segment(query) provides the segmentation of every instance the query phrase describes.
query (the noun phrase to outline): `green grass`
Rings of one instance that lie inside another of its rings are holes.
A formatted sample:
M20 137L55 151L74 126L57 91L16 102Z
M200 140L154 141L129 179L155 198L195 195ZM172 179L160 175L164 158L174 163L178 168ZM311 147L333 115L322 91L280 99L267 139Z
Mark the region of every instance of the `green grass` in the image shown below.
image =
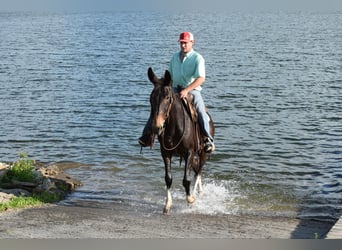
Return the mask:
M16 209L42 205L47 203L51 203L56 202L62 199L59 195L47 193L42 193L44 194L29 196L31 197L14 197L11 201L4 203L0 203L0 212L5 211L9 209Z
M15 180L25 182L34 182L36 179L36 175L34 171L35 167L34 165L34 161L28 158L26 153L22 152L19 155L19 160L15 162L11 168L7 170L6 174L3 177L1 181L0 179L0 184L3 183L10 182L11 180Z
M0 187L2 187L9 183L13 180L24 182L33 182L37 181L37 175L34 171L35 167L34 165L34 161L28 158L26 153L19 153L19 160L14 163L6 172L4 176L0 180ZM34 194L28 197L21 196L12 198L9 202L4 203L0 203L0 212L10 209L24 208L32 206L37 206L41 205L45 203L51 203L59 201L64 198L61 195L44 192L46 193Z

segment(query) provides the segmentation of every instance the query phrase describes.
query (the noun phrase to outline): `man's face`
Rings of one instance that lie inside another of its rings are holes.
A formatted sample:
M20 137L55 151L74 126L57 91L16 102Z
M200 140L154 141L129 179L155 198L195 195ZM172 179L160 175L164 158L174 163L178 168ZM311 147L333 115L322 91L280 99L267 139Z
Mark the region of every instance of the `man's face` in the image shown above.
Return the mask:
M183 53L187 53L191 51L193 45L193 41L188 41L190 42L180 42L180 47Z

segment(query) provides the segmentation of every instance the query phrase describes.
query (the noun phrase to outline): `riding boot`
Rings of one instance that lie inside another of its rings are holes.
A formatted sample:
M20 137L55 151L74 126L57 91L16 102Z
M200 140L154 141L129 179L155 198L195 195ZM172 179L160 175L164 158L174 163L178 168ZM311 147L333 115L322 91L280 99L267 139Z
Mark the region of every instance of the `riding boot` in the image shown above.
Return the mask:
M208 137L205 141L205 144L204 149L206 153L212 153L215 149L215 145L212 139Z
M152 120L153 119L149 118L144 128L142 135L139 139L139 143L142 147L146 147L148 146L152 147L154 142L154 137L155 137L152 131Z

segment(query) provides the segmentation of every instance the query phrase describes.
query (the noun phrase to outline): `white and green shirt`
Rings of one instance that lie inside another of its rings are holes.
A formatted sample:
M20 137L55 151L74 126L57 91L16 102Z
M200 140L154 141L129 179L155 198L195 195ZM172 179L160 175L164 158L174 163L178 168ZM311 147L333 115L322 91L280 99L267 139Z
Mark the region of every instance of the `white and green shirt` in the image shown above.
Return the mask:
M180 52L175 53L172 58L170 62L169 69L173 82L173 87L177 87L179 85L185 87L191 84L196 78L201 77L205 77L205 61L203 57L197 52L193 50L189 51L181 62L180 57ZM200 91L202 88L200 86L195 89Z

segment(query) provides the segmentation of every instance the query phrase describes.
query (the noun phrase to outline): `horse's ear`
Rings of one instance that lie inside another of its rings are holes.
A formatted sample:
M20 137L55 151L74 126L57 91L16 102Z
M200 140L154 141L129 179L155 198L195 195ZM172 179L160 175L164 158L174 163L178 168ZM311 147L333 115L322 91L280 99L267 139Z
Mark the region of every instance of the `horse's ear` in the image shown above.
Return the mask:
M169 71L167 70L166 69L164 76L164 80L167 85L171 85L172 83L171 75Z
M156 84L158 81L158 79L154 73L151 67L149 67L148 72L148 77L150 81L154 84Z

